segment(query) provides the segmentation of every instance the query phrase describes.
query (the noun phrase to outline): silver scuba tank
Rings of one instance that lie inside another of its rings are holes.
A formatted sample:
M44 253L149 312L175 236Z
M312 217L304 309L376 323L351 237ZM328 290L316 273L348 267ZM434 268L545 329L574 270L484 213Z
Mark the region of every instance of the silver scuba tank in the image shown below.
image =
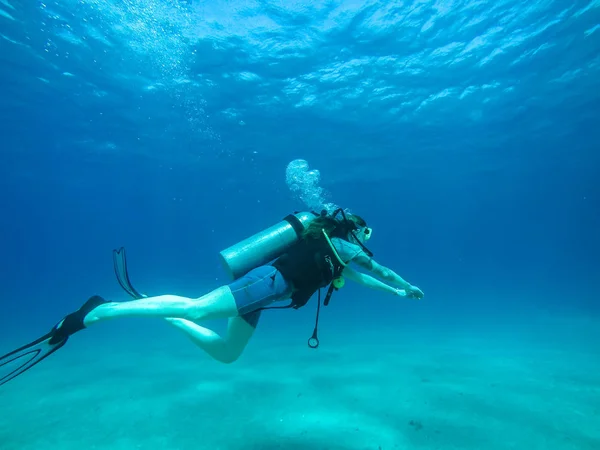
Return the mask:
M299 240L305 228L317 215L309 212L299 212L288 216L279 223L252 236L220 252L220 258L224 268L230 277L234 280L244 275L251 270L275 259L282 255L288 248Z

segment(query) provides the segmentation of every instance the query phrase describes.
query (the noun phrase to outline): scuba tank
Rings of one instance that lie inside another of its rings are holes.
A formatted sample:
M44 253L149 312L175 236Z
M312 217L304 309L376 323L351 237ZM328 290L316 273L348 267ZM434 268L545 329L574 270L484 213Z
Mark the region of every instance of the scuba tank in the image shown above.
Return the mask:
M230 277L234 280L244 275L251 270L267 263L279 257L292 245L300 239L305 228L318 214L310 212L297 212L286 217L280 222L234 245L223 250L219 253L222 265Z

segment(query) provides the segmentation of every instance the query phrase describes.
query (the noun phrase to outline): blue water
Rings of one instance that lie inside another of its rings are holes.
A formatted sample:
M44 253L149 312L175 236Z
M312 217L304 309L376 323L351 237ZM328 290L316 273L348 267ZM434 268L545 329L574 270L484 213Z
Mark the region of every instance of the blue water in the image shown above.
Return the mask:
M571 367L564 398L586 378L583 395L591 404L547 405L521 421L534 423L541 410L579 411L571 421L529 438L514 435L496 448L599 448L600 411L592 405L600 396L600 378L567 358L578 353L591 365L599 349L600 211L600 3L596 1L322 1L318 2L111 0L36 2L0 0L0 246L3 254L0 276L0 355L40 335L93 294L125 301L112 272L111 249L126 246L133 284L146 293L197 296L229 281L218 261L218 251L281 220L289 212L308 208L286 181L287 164L300 158L320 173L318 201L342 206L364 217L375 232L369 245L378 260L426 292L422 302L401 301L354 286L337 293L325 315L320 341L330 352L347 337L374 343L367 355L344 352L345 361L358 367L377 357L377 342L409 343L449 342L458 334L471 343L490 338L507 359L532 345L527 362L541 368L539 346L553 352L554 367ZM387 444L339 443L313 430L310 441L285 441L295 433L282 430L272 442L241 445L226 430L203 447L193 440L140 441L123 431L118 440L70 433L80 426L60 422L61 446L27 434L27 419L51 413L41 400L25 402L19 395L37 385L36 369L1 388L11 407L11 421L0 411L0 439L11 448L134 448L467 448L494 448L483 431L481 441L466 442L458 435L428 426L428 417L401 419L395 428L427 437L410 441L391 436ZM167 328L149 321L124 322L85 332L86 348L68 348L38 367L48 376L64 374L63 361L91 351L106 351L105 339L114 339L113 350L148 335L158 347L162 339L210 364L200 351ZM245 362L217 369L222 380L253 363L258 373L271 373L273 361L258 358L266 343L282 340L298 347L301 356L314 319L314 300L304 310L266 313ZM271 430L268 413L286 407L275 399L267 405L254 398L247 410ZM463 363L458 342L448 360L437 358L439 374ZM123 362L106 356L97 369L108 380ZM523 410L510 407L487 422L508 427L505 417L517 417ZM201 414L193 423L215 428L214 420ZM345 406L343 410L366 414L367 404ZM66 411L68 400L57 399L52 408ZM133 364L126 377L133 384L139 376ZM551 386L538 398L560 397ZM185 370L187 379L201 380L204 374ZM111 412L124 420L140 411ZM286 368L286 346L275 360ZM68 399L69 384L55 395ZM82 376L83 390L94 382ZM153 409L163 397L143 407ZM429 354L425 344L416 354ZM149 361L144 373L157 367Z

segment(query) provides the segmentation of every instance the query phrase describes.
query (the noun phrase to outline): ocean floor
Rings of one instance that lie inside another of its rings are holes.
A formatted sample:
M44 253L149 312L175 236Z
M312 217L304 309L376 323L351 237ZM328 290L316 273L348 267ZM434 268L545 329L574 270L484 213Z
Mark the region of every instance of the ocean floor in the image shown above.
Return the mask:
M337 332L335 338L321 339L321 349L308 350L304 334L276 336L270 331L259 332L241 359L230 366L214 362L177 332L161 325L152 334L136 333L122 340L122 333L86 331L34 369L0 388L0 448L4 450L159 449L184 450L243 450L302 449L335 450L450 449L600 450L600 356L597 346L589 346L589 322L585 327L571 326L567 339L521 339L518 332L462 334L415 330L395 334L387 328L345 336ZM573 333L586 328L588 334L577 336Z

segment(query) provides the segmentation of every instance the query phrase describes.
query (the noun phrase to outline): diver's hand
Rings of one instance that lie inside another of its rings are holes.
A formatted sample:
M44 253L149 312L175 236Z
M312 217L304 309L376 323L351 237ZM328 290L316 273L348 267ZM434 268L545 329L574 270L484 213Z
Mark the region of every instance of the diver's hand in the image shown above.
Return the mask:
M411 285L405 288L407 298L411 298L422 299L424 296L424 294L418 287Z

